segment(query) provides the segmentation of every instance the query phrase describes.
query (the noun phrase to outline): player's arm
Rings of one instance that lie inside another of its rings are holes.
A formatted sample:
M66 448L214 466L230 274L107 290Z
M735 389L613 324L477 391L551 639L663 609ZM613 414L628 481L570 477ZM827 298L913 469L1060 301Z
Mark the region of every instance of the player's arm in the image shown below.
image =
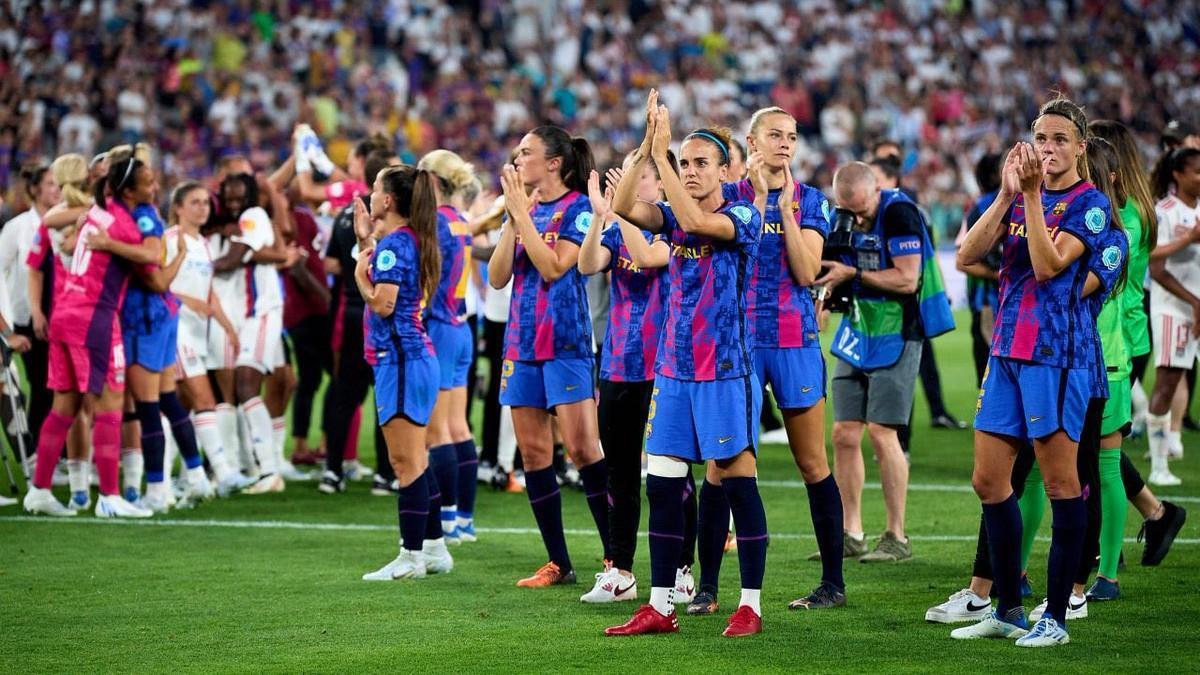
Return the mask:
M504 166L501 177L509 220L513 230L522 237L526 255L545 281L551 283L562 277L577 264L579 255L579 245L559 236L553 248L543 239L533 222L530 211L537 197L537 190L531 195L527 195L523 184L512 165ZM566 226L574 226L572 222Z
M588 181L589 198L592 209L592 220L579 250L578 265L581 274L590 275L606 270L612 262L612 253L601 241L611 215L611 188L608 198L601 192L599 185L599 174L593 170L590 174Z
M1019 153L1015 166L1025 208L1026 234L1031 264L1036 280L1042 282L1055 278L1082 255L1085 250L1085 243L1075 236L1052 238L1046 226L1041 195L1044 174L1041 162L1028 143L1022 143L1013 151Z
M672 169L667 154L671 136L669 115L665 107L660 107L656 120L652 152L652 157L658 170L663 190L672 208L681 229L685 232L724 241L732 241L736 235L735 225L730 216L722 212L705 212L700 208L699 203L688 194L679 177ZM694 160L702 164L710 160L706 157L699 157Z
M29 283L28 292L30 304L32 324L35 336L42 340L47 340L47 319L42 311L43 273L41 268L30 266L28 270Z
M802 286L811 286L821 271L821 262L824 244L824 238L821 233L809 228L801 228L790 205L794 197L795 184L789 166L785 165L785 181L779 200L784 244L789 270L797 283Z
M892 257L893 267L886 269L860 272L862 283L866 286L887 292L900 295L907 295L914 294L918 288L922 255L918 252L913 254Z
M1001 173L1001 185L996 197L974 224L967 230L960 243L956 257L956 266L962 269L984 260L988 255L1001 241L1005 234L1007 223L1007 215L1016 197L1021 192L1017 164L1018 154L1015 147L1007 154Z
M151 291L159 293L167 291L181 268L186 256L185 251L180 250L167 266L160 265L141 267L135 270L139 277ZM146 239L159 239L159 246L161 250L161 239L153 236Z
M637 184L644 168L651 159L657 116L657 91L652 89L647 100L645 133L640 147L636 150L632 164L624 174L610 170L607 175L609 184L617 185L611 202L613 212L639 228L656 233L661 231L663 222L661 210L654 204L637 199ZM673 174L675 170L668 168L668 172Z
M214 273L223 273L233 271L243 266L247 252L251 251L250 247L246 244L239 241L231 240L229 247L225 254L213 260L213 269Z
M75 224L80 217L86 214L89 209L86 205L78 207L66 207L60 208L56 207L47 212L43 218L43 222L47 228L54 229L60 229Z
M331 299L329 288L309 270L303 259L299 261L286 269L305 294L318 298L323 304L328 305ZM305 257L302 252L301 257Z
M363 246L370 246L370 241L360 241L360 251L355 270L355 282L368 308L380 316L386 318L392 315L395 309L395 303L399 288L396 283L386 282L376 284L371 281L369 274L372 256L370 251L363 250Z
M1156 258L1152 255L1149 265L1149 271L1152 279L1160 285L1167 291L1185 301L1195 309L1200 308L1200 298L1181 283L1166 267L1166 258Z
M224 311L219 298L215 291L210 289L208 305L208 311L202 314L211 316L225 332L230 341L234 352L238 352L240 348L238 334L231 321Z
M150 265L158 263L162 257L162 246L160 237L148 237L137 243L129 243L112 238L104 230L94 230L88 235L85 244L90 250L104 251L125 259L138 265Z
M640 230L631 223L622 218L618 218L617 223L620 228L623 241L630 254L631 261L641 269L652 269L665 267L670 262L670 246L660 238L652 243L646 241Z
M267 182L271 184L276 190L282 191L292 180L296 174L295 169L295 157L291 156L267 177Z
M1158 260L1163 261L1169 257L1193 244L1200 242L1200 224L1196 224L1186 235L1167 242L1160 242L1150 251L1150 260L1154 261ZM1160 216L1159 221L1159 231L1162 232L1169 226Z

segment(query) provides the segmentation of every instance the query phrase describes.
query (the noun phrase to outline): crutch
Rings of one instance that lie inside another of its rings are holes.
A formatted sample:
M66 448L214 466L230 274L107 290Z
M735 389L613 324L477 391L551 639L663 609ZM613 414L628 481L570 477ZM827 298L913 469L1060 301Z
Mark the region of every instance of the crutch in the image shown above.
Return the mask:
M3 374L4 396L9 400L11 419L7 430L10 439L16 438L15 444L9 443L10 452L21 467L27 491L30 483L29 468L27 463L28 453L29 429L21 390L11 360L11 352L6 349L3 361ZM6 458L3 460L12 495L18 494L18 487L10 464Z

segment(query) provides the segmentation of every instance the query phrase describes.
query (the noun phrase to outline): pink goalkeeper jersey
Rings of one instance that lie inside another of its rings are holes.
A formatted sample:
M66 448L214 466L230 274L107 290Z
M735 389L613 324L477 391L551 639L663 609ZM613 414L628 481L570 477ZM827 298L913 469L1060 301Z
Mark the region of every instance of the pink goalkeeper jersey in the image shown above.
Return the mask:
M105 231L111 239L134 245L141 244L141 235L128 209L118 201L109 198L106 210L93 205L79 234L70 266L66 271L61 292L55 299L49 330L56 339L73 345L90 346L107 349L120 340L119 311L124 299L132 268L127 262L107 252L87 249L86 240L97 231Z

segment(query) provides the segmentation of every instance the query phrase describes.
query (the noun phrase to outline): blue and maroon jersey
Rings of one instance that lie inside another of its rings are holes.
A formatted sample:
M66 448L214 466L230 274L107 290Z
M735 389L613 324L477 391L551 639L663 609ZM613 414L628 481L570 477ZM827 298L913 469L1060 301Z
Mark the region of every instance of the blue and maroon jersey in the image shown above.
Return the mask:
M601 244L610 251L611 259L608 270L611 274L609 320L601 355L601 379L626 382L641 382L654 380L654 369L666 303L667 284L665 278L666 268L642 269L634 263L624 242L620 228L614 224L602 235ZM663 240L663 236L642 232L648 243Z
M545 282L525 251L524 244L518 234L514 254L512 287L509 320L506 327L504 359L525 361L544 361L562 358L592 358L592 334L584 278L574 266L553 283ZM554 201L537 203L531 211L533 225L552 250L560 239L580 246L591 223L591 208L587 196L578 192L570 191Z
M141 278L135 275L130 280L121 312L121 323L123 331L140 335L148 335L176 316L179 306L179 301L170 291L160 292L151 290ZM162 238L165 229L157 208L150 204L138 204L131 213L142 240L153 237ZM148 273L159 269L157 263L143 266Z
M1055 242L1065 232L1080 239L1086 247L1085 252L1054 278L1039 283L1035 277L1029 253L1023 198L1018 196L1006 220L1008 233L1003 242L1003 255L1000 270L999 304L996 313L992 355L1063 368L1086 368L1092 366L1099 342L1094 315L1082 295L1092 256L1100 253L1099 238L1111 225L1111 208L1108 199L1090 183L1082 181L1065 190L1042 190L1042 199L1046 226Z
M684 232L668 203L657 203L663 218L662 233L672 250L667 279L669 284L667 314L662 333L655 373L680 380L705 381L743 377L751 373L746 297L751 268L761 230L761 217L751 202L727 200L717 212L728 216L734 225L734 239L726 241Z
M393 314L384 318L368 308L364 313L364 357L368 364L393 363L408 359L418 359L434 356L434 349L421 320L424 300L420 287L419 245L414 232L408 227L403 227L386 236L377 245L372 254L370 275L374 284L396 284L398 288Z
M471 235L466 219L454 206L444 205L437 209L438 238L442 257L441 273L439 285L426 310L425 318L455 325L462 324L466 311L466 296L468 288Z
M819 332L814 304L808 288L797 283L788 265L779 201L780 189L768 191L762 232L750 277L748 299L749 332L752 347L790 348L795 347L819 348ZM829 202L819 189L795 180L791 209L799 227L817 232L824 238L828 235ZM747 179L733 185L737 199L753 203L755 192L751 182Z

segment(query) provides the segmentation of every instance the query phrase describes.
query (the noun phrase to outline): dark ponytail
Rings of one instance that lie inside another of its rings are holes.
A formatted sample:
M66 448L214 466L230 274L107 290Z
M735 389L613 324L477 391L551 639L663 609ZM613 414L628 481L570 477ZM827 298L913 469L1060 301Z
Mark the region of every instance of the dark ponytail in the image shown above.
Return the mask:
M137 171L145 164L131 155L119 161L110 164L107 175L97 180L93 188L94 203L102 206L106 204L106 197L110 196L120 200L123 192L135 184Z
M581 137L572 137L564 130L556 126L544 125L529 132L541 139L546 148L545 158L561 157L562 161L559 177L568 189L586 194L588 177L595 168L594 156L587 140Z
M436 192L434 182L436 178L431 172L416 169L409 164L384 169L379 174L384 192L393 197L397 214L405 218L417 237L419 248L419 287L424 301L428 302L438 286L441 270L441 255L438 237Z
M1155 199L1163 199L1170 194L1170 189L1174 182L1173 174L1184 170L1192 159L1200 156L1200 150L1186 147L1181 147L1164 153L1153 168L1152 183Z

